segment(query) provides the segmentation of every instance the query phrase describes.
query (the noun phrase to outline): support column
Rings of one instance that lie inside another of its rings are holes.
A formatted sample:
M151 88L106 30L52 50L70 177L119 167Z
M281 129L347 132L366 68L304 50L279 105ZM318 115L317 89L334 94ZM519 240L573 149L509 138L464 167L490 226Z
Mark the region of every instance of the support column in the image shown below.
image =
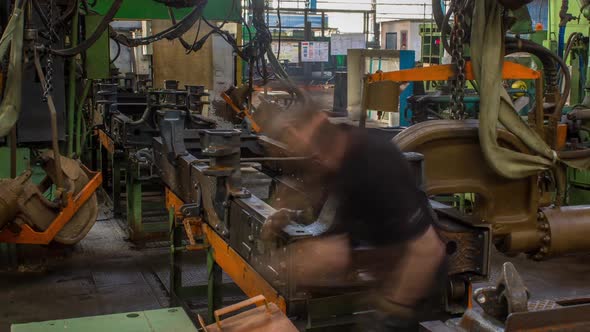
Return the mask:
M127 221L130 232L131 241L139 238L143 232L142 219L142 187L141 183L137 178L138 174L132 165L128 165L126 182L127 206Z
M214 249L210 247L207 251L207 260L208 282L208 316L209 322L214 322L214 311L221 307L222 303L222 285L222 269L215 261L213 254Z

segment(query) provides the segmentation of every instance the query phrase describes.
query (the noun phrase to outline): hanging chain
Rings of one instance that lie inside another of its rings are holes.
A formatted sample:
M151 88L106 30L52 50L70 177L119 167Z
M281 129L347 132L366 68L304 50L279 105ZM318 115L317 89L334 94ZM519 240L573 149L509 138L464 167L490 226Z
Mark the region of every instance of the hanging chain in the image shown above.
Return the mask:
M48 97L53 91L53 80L54 60L52 52L48 52L46 56L46 84L44 88L43 99L46 102ZM48 15L49 35L49 45L48 49L52 49L53 45L55 41L54 37L55 33L55 28L54 9L55 5L54 0L50 0L49 3Z
M466 62L464 56L464 47L463 49L465 34L465 5L458 4L459 0L455 0L452 8L454 16L454 24L452 28L451 39L451 52L452 62L456 67L456 77L451 82L451 101L450 106L451 114L451 118L460 120L465 118L465 114L464 95L466 83L465 66Z

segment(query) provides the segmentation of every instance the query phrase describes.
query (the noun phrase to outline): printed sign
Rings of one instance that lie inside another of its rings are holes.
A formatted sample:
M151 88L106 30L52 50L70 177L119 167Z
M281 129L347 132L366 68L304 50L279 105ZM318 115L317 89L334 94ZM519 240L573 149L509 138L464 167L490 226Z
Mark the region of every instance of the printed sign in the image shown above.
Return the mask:
M303 41L305 42L301 42L301 62L329 62L329 42Z

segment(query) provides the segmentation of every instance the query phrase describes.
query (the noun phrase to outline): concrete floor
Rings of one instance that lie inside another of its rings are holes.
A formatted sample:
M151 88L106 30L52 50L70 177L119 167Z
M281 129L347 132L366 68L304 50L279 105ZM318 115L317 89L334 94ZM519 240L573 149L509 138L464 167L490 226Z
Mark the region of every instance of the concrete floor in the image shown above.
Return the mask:
M127 241L122 222L103 214L87 237L64 257L51 257L46 264L46 271L34 273L0 274L0 332L9 330L10 323L17 323L107 314L169 307L170 303L168 288L168 261L169 257L167 243L155 243L140 249ZM563 299L574 297L590 297L590 255L560 258L544 262L534 262L522 257L508 258L495 252L492 261L492 281L497 278L501 264L505 261L513 262L521 274L532 295L532 300ZM203 257L195 257L184 277L188 284L203 284L206 279ZM193 300L189 304L193 310L202 311L206 309L206 298ZM223 299L226 305L244 298L239 294L231 294ZM226 277L224 282L232 282Z
M0 273L0 332L9 331L11 323L19 323L127 312L134 311L165 308L170 306L170 299L168 290L169 276L169 248L167 242L151 243L142 248L138 248L127 240L122 221L107 216L103 213L87 237L63 257L51 257L46 262L44 272ZM187 285L205 284L207 279L204 254L191 256L190 264L184 268L189 270L183 274L183 282ZM206 311L207 299L203 298L188 302L191 309L200 312ZM243 294L228 294L224 299L225 305L244 299ZM232 282L226 275L223 282Z

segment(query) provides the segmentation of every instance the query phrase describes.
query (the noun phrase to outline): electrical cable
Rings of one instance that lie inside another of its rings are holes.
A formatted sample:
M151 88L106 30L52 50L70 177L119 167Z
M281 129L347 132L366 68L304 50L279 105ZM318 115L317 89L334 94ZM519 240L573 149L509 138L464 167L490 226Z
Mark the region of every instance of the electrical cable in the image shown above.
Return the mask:
M440 32L441 34L441 40L443 44L444 49L446 50L448 54L452 54L452 51L449 43L447 39L447 36L450 31L450 30L442 29L448 26L449 26L449 21L453 11L454 5L454 3L451 3L451 5L448 11L444 16L442 24L442 27Z
M118 59L121 53L121 46L119 42L115 40L114 40L117 46L117 51L115 57L108 63L112 64Z
M123 0L114 0L113 4L95 30L90 37L74 47L66 49L57 49L59 50L51 49L50 52L60 56L69 57L74 56L89 49L102 35L103 32L109 27L109 23L112 21L123 2Z
M564 86L560 101L556 105L554 114L560 114L566 102L571 90L571 75L563 59L547 49L531 41L510 37L506 37L505 48L506 46L506 54L514 53L520 51L530 53L538 57L543 62L545 75L548 75L548 72L555 70L558 64L559 69L562 73L564 78ZM551 62L546 60L553 60L553 68L549 68ZM552 82L548 82L548 84L552 84Z
M176 24L154 35L146 37L136 38L130 38L122 34L119 34L114 31L110 30L110 37L118 41L123 45L130 47L134 47L151 44L164 38L170 40L176 39L185 34L196 22L202 14L204 8L207 3L207 0L199 0L199 2L188 15Z
M278 44L277 53L276 57L280 62L281 43L282 26L280 10L281 0L277 0L277 16L279 29L278 34Z
M446 39L446 35L451 31L448 23L449 19L446 15L451 15L447 13L443 13L442 6L442 0L432 0L432 13L436 23L439 28L441 35L441 40L443 41L443 45L446 51L450 53L450 48L447 40ZM449 12L452 12L451 8L449 8Z

